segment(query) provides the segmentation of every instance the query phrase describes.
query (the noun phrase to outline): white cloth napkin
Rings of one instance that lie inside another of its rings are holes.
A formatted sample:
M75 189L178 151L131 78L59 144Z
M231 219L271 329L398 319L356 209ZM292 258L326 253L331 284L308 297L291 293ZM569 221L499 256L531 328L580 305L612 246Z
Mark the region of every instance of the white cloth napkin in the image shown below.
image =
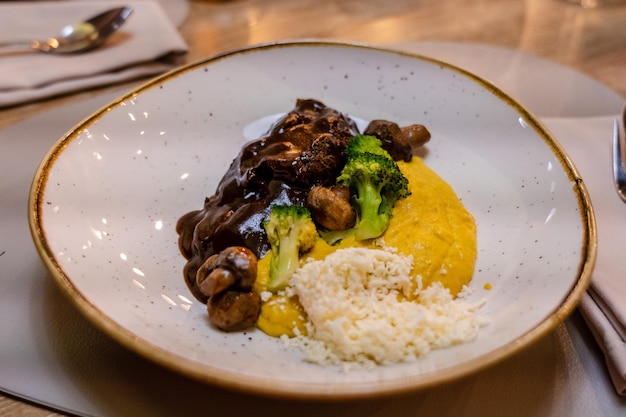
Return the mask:
M61 1L16 2L0 3L0 40L45 39L57 35L63 26L89 18L107 9L127 5L133 7L134 11L127 22L99 48L83 54L61 55L26 52L18 53L5 48L0 51L0 107L13 105L76 91L162 73L177 65L182 55L187 52L187 46L175 27L162 10L158 2L137 0L120 2L103 0L86 2L65 0Z
M595 117L576 119L543 119L544 122L563 146L579 171L588 189L596 217L598 237L598 254L590 288L581 301L580 309L604 354L610 376L619 395L626 395L626 257L624 251L626 247L626 206L617 195L612 178L612 142L614 117Z

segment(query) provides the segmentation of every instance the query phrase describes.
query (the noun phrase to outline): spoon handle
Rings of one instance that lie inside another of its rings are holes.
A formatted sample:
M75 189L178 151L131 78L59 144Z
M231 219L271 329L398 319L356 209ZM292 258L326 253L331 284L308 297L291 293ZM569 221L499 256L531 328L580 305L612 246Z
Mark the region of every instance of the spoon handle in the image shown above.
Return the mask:
M15 50L31 50L36 49L35 44L36 46L37 41L21 40L17 40L13 41L0 41L0 50L7 49L12 51Z

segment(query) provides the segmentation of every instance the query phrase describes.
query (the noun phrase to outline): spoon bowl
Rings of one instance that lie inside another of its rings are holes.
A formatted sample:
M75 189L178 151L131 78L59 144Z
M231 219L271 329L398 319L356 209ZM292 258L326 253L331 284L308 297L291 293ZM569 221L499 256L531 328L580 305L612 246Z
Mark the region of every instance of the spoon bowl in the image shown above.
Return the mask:
M5 47L9 47L15 49L23 49L39 51L39 52L60 54L84 52L95 48L100 45L123 25L133 12L131 7L126 6L109 10L99 14L83 22L63 27L58 36L44 40L13 41L7 42L0 42L0 48Z

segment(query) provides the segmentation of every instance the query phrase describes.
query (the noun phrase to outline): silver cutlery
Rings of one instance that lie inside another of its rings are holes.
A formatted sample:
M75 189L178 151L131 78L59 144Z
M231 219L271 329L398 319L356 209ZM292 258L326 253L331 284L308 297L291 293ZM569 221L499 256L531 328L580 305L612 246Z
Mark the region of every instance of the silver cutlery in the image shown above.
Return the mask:
M59 54L83 52L94 48L100 45L111 35L119 29L133 12L132 7L119 7L101 13L83 22L63 27L57 37L50 38L46 40L25 40L0 42L0 48L5 48L9 47L13 50L33 50L41 52Z
M621 118L615 119L614 124L613 153L613 169L614 179L618 195L619 195L624 202L626 202L626 182L625 159L623 150L624 148L624 139L626 128L626 105L622 111Z

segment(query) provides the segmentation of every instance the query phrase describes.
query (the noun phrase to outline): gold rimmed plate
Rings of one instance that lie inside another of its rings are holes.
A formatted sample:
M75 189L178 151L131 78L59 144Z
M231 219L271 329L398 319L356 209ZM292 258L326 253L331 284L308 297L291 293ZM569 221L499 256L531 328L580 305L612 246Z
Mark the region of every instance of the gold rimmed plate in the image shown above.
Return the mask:
M318 399L358 398L393 394L433 386L478 371L524 348L557 325L572 311L589 282L596 251L596 232L592 208L584 184L559 144L533 115L497 87L459 68L424 57L358 45L311 41L263 45L224 54L184 67L153 80L93 114L61 138L44 159L34 179L30 199L30 223L36 247L58 283L90 319L127 347L173 370L205 382L266 395ZM478 229L478 257L469 300L486 300L482 311L490 319L475 341L434 351L414 362L344 372L338 367L324 367L303 361L300 351L286 349L281 341L256 330L232 334L221 333L208 325L205 306L193 299L182 278L184 260L178 252L175 222L186 212L200 208L204 197L212 194L220 178L245 142L264 132L273 116L291 110L297 98L314 98L360 120L387 119L403 124L423 123L433 135L423 160L451 185L475 217Z

